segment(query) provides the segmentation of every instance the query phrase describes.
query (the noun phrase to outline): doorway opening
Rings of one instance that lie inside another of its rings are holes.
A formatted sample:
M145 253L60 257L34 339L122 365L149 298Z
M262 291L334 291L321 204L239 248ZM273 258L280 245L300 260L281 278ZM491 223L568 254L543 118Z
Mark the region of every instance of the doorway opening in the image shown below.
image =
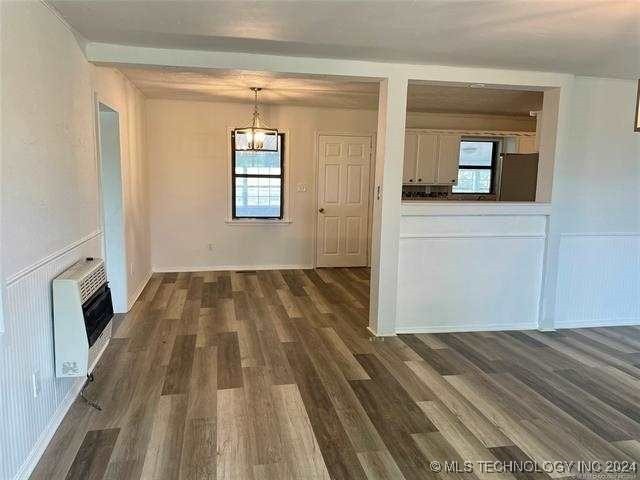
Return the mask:
M115 313L126 313L128 309L127 286L127 278L124 219L122 175L119 124L119 113L105 104L98 102L98 122L97 129L100 175L102 212L103 218L103 248L108 281L111 289L114 309Z

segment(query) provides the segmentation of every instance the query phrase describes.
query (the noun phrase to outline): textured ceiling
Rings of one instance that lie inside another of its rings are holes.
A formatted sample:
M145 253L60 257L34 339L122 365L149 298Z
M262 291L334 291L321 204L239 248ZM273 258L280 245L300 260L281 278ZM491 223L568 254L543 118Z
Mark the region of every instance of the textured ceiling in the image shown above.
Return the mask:
M539 91L511 90L484 88L478 88L417 84L410 84L408 90L408 111L429 112L478 113L530 116L528 112L542 110L543 93Z
M260 103L317 106L336 108L376 109L378 100L378 82L364 79L355 80L345 77L280 75L271 73L213 70L190 70L174 68L139 68L118 66L121 71L149 98L158 98L205 101L244 102L253 101L249 87L257 86L265 89L260 95ZM542 109L542 92L521 91L417 84L410 84L408 92L408 109L412 111L503 114L512 115L528 115L529 111Z
M251 1L65 0L49 0L72 26L89 41L155 47L247 52L334 58L370 59L379 61L516 68L635 79L640 76L640 2L636 0L555 0L551 1L497 0L346 1L340 0L312 1Z
M324 76L311 77L284 75L266 72L225 71L221 70L189 70L174 68L162 68L152 69L144 68L118 67L148 98L157 98L233 102L253 102L253 94L248 88L259 87L265 88L260 94L260 103L277 104L319 106L342 108L377 108L378 96L378 82L355 81L351 78L330 77Z

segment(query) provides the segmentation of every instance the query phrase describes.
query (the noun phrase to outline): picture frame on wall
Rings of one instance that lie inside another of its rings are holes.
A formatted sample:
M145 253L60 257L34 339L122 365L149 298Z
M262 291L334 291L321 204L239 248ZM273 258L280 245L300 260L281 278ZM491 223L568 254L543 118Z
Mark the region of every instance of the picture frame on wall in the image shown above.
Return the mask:
M640 132L640 80L638 80L637 98L636 103L635 116L634 131L636 132Z

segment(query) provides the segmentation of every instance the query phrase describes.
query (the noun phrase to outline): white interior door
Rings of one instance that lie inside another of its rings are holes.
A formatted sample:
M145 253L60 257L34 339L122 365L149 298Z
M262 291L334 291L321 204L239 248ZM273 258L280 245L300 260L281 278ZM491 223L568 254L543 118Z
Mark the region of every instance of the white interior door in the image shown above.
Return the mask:
M317 253L316 264L320 267L354 267L367 265L369 200L370 192L369 181L371 154L371 137L363 136L333 135L321 135L319 139L318 152L318 173Z

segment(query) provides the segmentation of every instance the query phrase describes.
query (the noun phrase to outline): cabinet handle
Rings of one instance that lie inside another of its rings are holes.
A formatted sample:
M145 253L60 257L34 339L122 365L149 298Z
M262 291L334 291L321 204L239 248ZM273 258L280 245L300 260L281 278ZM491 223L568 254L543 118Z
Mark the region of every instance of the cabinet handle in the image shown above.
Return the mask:
M422 178L419 178L418 181L421 182L422 180Z
M456 182L456 179L452 179L451 182L454 183Z
M413 179L409 179L409 182L413 182Z

